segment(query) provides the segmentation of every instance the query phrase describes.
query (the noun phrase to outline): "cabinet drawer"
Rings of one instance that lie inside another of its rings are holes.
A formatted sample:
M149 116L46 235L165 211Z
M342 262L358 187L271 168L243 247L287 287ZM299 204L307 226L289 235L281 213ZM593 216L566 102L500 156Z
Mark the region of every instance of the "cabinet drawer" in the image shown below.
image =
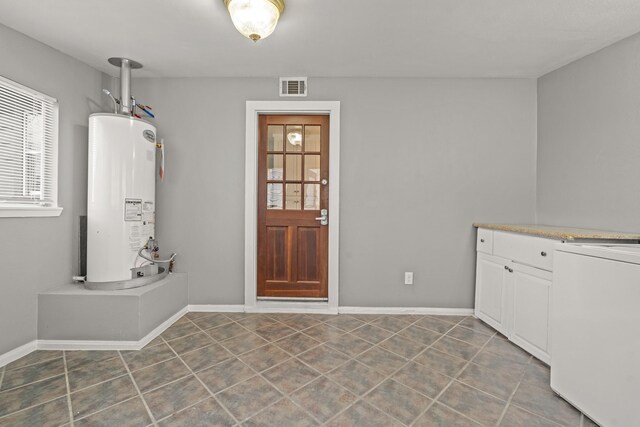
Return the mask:
M522 235L495 231L493 237L493 251L494 255L506 258L517 262L552 272L554 247L558 241L531 236Z
M481 228L477 230L477 251L491 255L493 252L493 236L494 232L492 230L482 229Z

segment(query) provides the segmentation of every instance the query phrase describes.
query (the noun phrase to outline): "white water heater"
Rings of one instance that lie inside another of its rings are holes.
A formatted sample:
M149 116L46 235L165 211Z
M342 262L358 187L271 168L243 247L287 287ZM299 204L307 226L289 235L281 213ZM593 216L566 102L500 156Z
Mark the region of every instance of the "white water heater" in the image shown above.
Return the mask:
M91 115L89 119L87 238L87 282L112 282L132 279L132 271L138 258L138 252L148 240L155 237L155 178L156 156L156 127L140 119L125 115L100 113Z

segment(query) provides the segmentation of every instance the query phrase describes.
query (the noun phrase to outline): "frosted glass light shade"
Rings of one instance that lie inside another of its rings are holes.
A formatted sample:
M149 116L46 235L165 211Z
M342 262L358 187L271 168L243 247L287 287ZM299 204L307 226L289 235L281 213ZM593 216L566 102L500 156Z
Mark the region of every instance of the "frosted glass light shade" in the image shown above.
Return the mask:
M283 0L224 0L230 14L233 23L237 30L242 34L255 42L271 35L275 29L280 16L284 9L284 4Z

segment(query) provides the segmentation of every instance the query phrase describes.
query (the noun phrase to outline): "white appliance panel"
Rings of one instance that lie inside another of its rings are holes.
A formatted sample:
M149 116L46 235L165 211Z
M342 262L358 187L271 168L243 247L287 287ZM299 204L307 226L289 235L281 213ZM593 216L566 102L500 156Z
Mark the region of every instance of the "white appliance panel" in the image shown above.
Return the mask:
M605 426L640 426L640 413L637 407L640 394L640 264L616 260L617 251L576 246L576 253L556 250L553 281L552 336L551 388L577 407L599 424ZM634 249L626 252L625 259L629 260L631 255L638 252Z

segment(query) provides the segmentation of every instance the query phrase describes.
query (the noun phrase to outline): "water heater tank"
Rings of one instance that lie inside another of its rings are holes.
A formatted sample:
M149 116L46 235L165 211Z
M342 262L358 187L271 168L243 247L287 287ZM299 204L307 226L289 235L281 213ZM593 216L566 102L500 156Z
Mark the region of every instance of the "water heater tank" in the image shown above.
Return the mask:
M155 188L156 130L154 126L142 120L123 115L101 113L91 115L89 119L87 238L87 282L108 282L128 280L132 278L131 269L135 267L138 251L150 237L155 237Z

